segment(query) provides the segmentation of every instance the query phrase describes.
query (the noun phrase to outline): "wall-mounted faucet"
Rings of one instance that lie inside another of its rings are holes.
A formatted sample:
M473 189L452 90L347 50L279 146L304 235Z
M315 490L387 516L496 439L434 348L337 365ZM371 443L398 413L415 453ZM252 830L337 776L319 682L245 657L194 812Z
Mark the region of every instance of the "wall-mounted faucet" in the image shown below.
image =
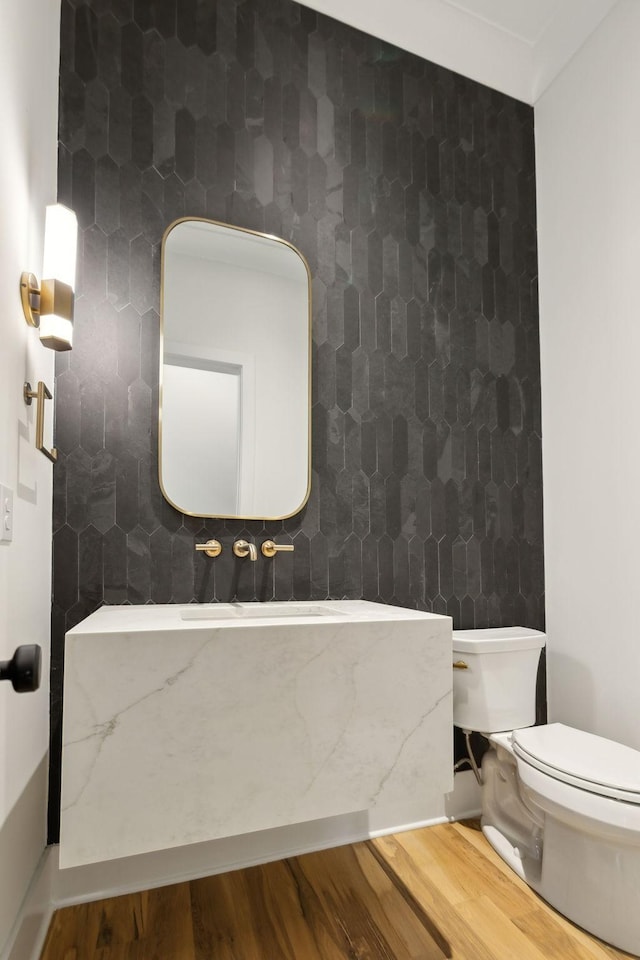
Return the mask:
M256 561L258 557L258 551L256 545L244 539L239 539L233 543L232 549L235 556L239 558L244 558L248 557L252 561ZM278 552L294 552L294 544L277 544L272 540L265 540L261 546L261 551L264 557L269 558L274 558ZM199 552L204 552L206 556L213 558L219 556L222 551L222 544L217 540L213 539L203 543L196 543L195 550Z
M249 542L244 539L240 539L235 541L232 548L235 556L239 558L244 558L248 556L251 561L256 561L258 556L255 544Z

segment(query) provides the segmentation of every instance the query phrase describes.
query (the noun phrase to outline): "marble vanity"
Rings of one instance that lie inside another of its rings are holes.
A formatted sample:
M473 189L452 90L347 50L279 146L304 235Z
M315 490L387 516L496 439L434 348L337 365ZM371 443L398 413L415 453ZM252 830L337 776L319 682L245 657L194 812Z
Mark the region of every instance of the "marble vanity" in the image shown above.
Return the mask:
M358 811L383 810L411 797L423 806L425 819L452 787L452 705L451 622L449 618L365 601L311 602L103 607L67 633L65 659L60 866L69 867Z

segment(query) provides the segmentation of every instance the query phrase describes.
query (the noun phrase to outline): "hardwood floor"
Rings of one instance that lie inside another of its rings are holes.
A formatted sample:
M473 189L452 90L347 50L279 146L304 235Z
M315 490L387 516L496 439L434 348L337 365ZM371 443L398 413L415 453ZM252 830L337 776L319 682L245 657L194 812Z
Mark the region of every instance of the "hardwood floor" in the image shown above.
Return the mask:
M446 960L613 960L630 956L600 942L568 922L536 896L494 853L473 821L445 824L152 890L62 909L54 913L41 960Z

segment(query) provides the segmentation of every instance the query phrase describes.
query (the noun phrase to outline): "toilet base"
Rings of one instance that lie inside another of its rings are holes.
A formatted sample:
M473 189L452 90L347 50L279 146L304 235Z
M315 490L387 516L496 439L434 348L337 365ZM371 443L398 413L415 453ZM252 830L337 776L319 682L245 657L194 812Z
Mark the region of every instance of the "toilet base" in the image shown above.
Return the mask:
M640 847L614 843L609 839L603 842L593 835L575 829L559 820L547 816L545 831L545 853L538 893L557 910L574 923L619 949L640 956L640 923L637 907L637 892L640 888ZM631 890L633 903L628 900Z
M516 763L507 735L500 734L490 737L490 749L484 756L482 764L482 812L481 825L483 833L497 852L519 876L533 888L537 888L541 876L543 820L535 815L532 809L524 803L520 793Z
M491 737L492 746L483 759L482 831L491 845L511 869L558 912L593 935L621 950L640 956L640 916L636 905L637 892L640 888L640 831L619 835L613 830L603 831L603 825L578 817L573 810L564 810L523 784L519 777L516 762L505 734Z
M526 856L522 856L520 849L509 840L497 827L490 825L482 825L483 834L493 848L515 873L530 886L537 891L539 885L541 873L541 863Z

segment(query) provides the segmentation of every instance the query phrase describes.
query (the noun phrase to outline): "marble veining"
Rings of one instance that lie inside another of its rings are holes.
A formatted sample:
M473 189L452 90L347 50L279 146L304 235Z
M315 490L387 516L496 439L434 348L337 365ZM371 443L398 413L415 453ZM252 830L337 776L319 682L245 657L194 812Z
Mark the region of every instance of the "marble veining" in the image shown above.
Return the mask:
M61 865L67 867L363 810L394 808L406 801L423 803L425 820L452 785L451 624L450 618L362 601L310 602L316 610L305 617L304 603L296 617L262 617L255 606L246 620L229 609L229 619L182 619L185 606L103 607L66 634Z

